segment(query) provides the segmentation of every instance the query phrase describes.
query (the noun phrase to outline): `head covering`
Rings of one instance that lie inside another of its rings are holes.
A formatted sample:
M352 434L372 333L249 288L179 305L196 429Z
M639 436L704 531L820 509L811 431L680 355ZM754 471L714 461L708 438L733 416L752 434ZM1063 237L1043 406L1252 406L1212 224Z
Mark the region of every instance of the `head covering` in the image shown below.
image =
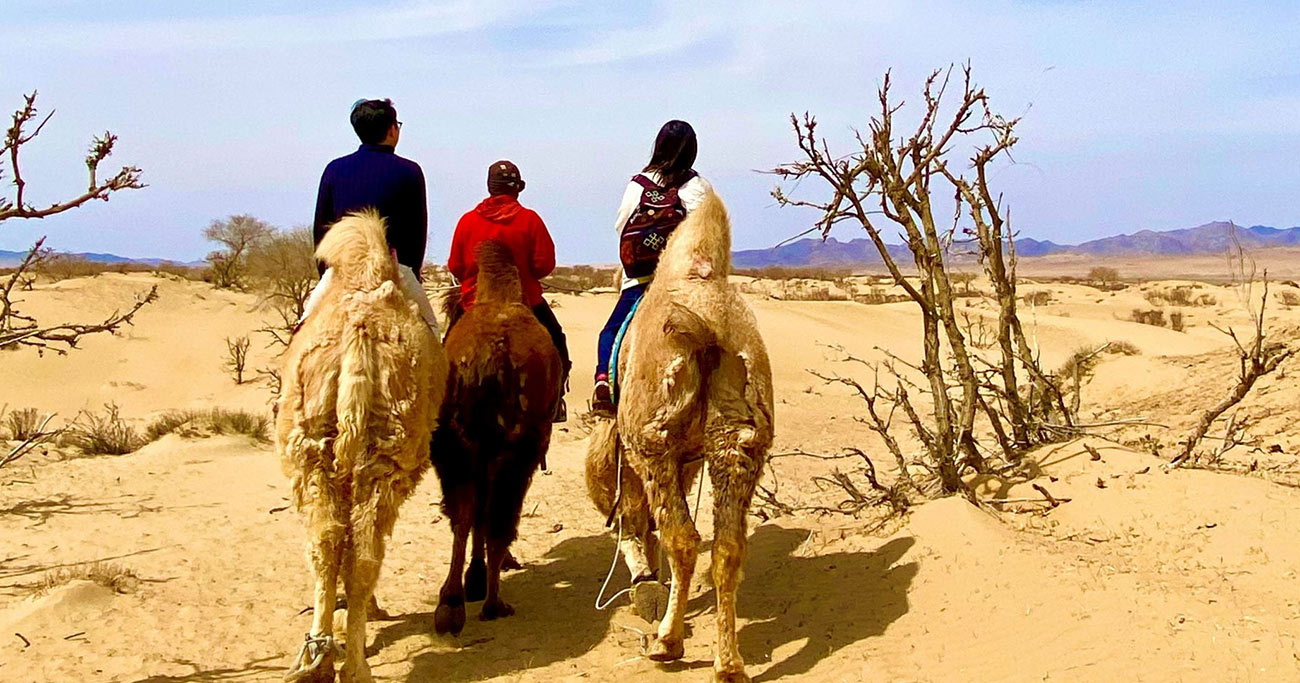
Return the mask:
M513 162L506 160L499 160L491 165L488 171L487 184L489 195L516 195L524 189L526 185L521 176L519 169Z

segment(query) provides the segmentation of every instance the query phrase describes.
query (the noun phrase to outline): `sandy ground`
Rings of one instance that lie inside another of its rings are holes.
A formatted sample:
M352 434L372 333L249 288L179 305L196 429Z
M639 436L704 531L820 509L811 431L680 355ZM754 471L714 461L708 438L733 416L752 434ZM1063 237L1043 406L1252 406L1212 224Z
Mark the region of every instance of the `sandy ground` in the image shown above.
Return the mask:
M1078 441L1032 453L1037 480L981 482L982 498L1034 497L1033 482L1070 501L1049 512L1009 513L950 499L918 506L903 518L795 515L755 524L739 602L741 649L756 680L901 681L1300 681L1300 601L1294 589L1300 558L1300 492L1257 477L1165 469L1143 446L1145 435L1168 444L1225 391L1236 369L1225 338L1207 323L1241 325L1246 319L1230 288L1201 284L1219 303L1186 309L1191 326L1181 333L1123 320L1133 308L1150 308L1138 286L1114 294L1080 286L1048 285L1054 300L1027 313L1049 366L1081 346L1128 340L1141 355L1105 358L1085 392L1085 416L1101 421L1136 415L1164 425L1110 433L1133 448L1092 438L1103 458L1093 461ZM301 523L287 506L287 483L269 447L244 437L167 437L124 457L87 457L55 450L0 471L0 681L278 681L308 627L310 590ZM433 601L445 570L450 539L432 474L402 510L379 586L380 601L396 618L370 624L371 664L380 681L707 680L711 667L713 595L703 571L693 587L686 658L661 667L639 657L640 634L652 630L621 601L605 612L593 608L615 544L586 498L581 471L586 437L575 419L557 433L549 459L552 469L534 480L515 552L527 567L507 575L503 591L519 615L496 623L471 621L458 639L432 636ZM203 284L162 279L159 298L122 337L92 337L68 357L19 352L0 355L0 404L59 412L61 419L112 401L138 426L167 409L211 406L267 411L268 389L258 382L236 386L222 368L224 337L253 336L255 369L273 363L256 330L264 318L251 295L218 292ZM851 372L825 344L870 357L877 345L914 358L918 322L908 305L776 301L752 298L774 362L778 418L777 450L831 451L857 444L887 465L882 446L853 417L864 413L851 394L813 378L807 368ZM1235 448L1229 458L1263 460L1277 471L1292 466L1300 441L1287 413L1299 397L1286 370L1260 383L1243 408L1260 449ZM44 315L107 313L156 280L144 275L106 275L44 286L29 295L29 308ZM575 414L587 402L596 330L614 302L609 294L556 298L578 369L569 401ZM73 582L33 597L29 587L54 569L104 559L134 570L143 581L125 594L88 582ZM776 469L785 491L814 494L809 478L823 465L784 457ZM700 518L707 544L710 523L706 487ZM1300 311L1278 310L1279 324L1300 323ZM987 315L991 308L971 299L971 315Z

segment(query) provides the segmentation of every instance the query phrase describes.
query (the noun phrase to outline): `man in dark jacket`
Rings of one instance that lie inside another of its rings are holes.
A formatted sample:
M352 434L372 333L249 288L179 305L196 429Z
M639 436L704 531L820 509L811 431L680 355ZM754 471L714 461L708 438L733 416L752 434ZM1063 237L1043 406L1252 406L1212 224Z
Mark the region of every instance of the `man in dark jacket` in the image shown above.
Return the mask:
M317 197L313 234L317 245L331 226L350 212L373 208L385 219L387 241L397 260L403 289L419 306L422 315L434 331L438 331L436 317L419 283L427 239L427 201L425 180L419 164L395 154L402 125L390 100L360 100L353 105L350 118L352 126L362 144L355 152L331 161L322 174ZM328 278L324 263L317 265L323 277L305 306L304 318L313 310Z

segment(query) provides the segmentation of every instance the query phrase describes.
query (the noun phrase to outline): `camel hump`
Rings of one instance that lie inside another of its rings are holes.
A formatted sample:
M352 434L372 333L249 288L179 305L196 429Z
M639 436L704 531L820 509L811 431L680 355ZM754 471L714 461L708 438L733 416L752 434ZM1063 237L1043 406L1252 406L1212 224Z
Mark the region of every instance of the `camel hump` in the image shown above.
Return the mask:
M349 214L332 226L321 240L316 250L316 257L335 270L335 276L352 288L369 290L379 286L382 282L396 279L396 264L390 253L386 238L386 225L384 220L374 209Z
M521 303L523 299L520 277L511 249L501 241L488 239L481 242L476 249L477 268L476 303Z

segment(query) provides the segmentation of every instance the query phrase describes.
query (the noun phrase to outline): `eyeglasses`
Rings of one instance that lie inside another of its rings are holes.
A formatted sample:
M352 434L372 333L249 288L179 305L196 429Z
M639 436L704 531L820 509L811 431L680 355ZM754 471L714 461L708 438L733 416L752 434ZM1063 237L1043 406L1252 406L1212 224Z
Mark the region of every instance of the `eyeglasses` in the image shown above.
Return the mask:
M396 125L399 129L400 130L403 124L403 122L399 120L397 122L396 120Z

